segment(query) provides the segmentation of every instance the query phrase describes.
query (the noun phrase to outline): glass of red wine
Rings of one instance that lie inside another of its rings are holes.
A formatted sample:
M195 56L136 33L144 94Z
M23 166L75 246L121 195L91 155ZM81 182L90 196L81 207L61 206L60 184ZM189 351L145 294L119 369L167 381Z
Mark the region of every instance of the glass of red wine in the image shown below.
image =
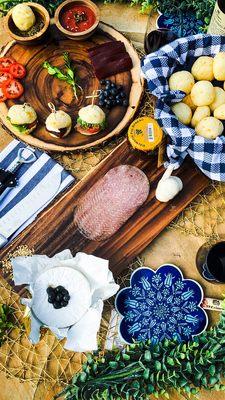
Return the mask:
M200 248L197 254L196 260L196 264L199 271L203 278L212 283L225 283L225 241L222 241L210 246L206 243Z
M147 31L145 35L144 47L146 54L149 54L156 51L161 47L177 39L177 35L175 33L168 29L164 28L159 28L159 29Z

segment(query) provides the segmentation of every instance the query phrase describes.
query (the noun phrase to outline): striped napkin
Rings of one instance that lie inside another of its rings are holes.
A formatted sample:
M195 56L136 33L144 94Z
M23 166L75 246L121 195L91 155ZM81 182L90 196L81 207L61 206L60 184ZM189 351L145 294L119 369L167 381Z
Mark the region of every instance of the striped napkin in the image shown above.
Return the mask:
M26 201L30 194L35 190L38 194L39 186L41 186L41 191L40 196L43 195L43 190L48 189L48 182L56 182L56 190L53 197L49 198L43 206L39 209L37 201L37 210L30 218L26 220L26 217L19 229L10 237L10 241L16 237L23 229L29 225L46 206L61 192L74 182L74 178L47 154L35 148L36 161L30 164L24 164L17 170L16 175L18 182L17 186L11 189L1 201L0 199L0 219L9 213L16 206L20 203L26 205ZM0 168L5 169L9 169L13 162L17 158L18 150L21 148L30 147L14 139L6 148L1 151L0 156Z

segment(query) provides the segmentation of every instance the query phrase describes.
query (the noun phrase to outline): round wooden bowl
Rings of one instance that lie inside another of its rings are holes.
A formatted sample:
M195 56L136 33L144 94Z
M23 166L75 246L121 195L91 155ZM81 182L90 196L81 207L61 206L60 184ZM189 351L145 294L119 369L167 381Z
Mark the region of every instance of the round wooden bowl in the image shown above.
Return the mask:
M55 14L54 19L55 17L55 23L57 27L63 35L64 35L70 39L75 40L84 40L91 36L95 31L97 28L100 21L100 13L99 9L92 1L88 0L66 0L57 8ZM82 32L72 32L64 28L61 23L61 15L64 9L65 10L70 4L83 5L88 7L94 12L96 19L96 20L94 24L88 29Z
M35 15L39 15L42 20L43 20L44 24L43 28L38 32L32 36L28 36L24 37L16 34L16 29L17 29L13 21L12 17L12 13L13 9L12 9L7 13L6 20L6 27L11 37L18 42L25 45L31 45L36 44L42 41L46 34L50 24L50 17L48 11L41 5L37 3L29 2L25 3L25 4L31 7Z

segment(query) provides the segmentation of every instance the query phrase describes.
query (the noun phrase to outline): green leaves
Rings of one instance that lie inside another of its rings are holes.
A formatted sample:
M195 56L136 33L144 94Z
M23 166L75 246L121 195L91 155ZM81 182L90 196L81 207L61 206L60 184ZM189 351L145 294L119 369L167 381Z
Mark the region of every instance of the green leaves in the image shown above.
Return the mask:
M66 82L72 87L76 100L78 100L77 91L78 90L82 91L82 89L76 82L75 72L74 69L73 64L68 52L63 52L63 57L65 65L65 72L64 72L60 69L57 67L52 65L47 61L46 61L42 64L43 68L47 69L49 75L51 75L57 78L58 79Z
M0 304L0 346L2 345L6 338L9 332L15 325L12 320L13 309L7 305L5 304Z

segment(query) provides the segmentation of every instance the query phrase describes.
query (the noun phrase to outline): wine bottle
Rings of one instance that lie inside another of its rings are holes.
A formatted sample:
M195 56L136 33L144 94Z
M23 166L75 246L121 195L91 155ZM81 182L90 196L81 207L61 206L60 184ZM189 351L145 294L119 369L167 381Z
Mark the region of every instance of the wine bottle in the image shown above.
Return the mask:
M210 23L208 29L208 33L212 34L225 35L225 1L223 0L217 0L215 6Z

